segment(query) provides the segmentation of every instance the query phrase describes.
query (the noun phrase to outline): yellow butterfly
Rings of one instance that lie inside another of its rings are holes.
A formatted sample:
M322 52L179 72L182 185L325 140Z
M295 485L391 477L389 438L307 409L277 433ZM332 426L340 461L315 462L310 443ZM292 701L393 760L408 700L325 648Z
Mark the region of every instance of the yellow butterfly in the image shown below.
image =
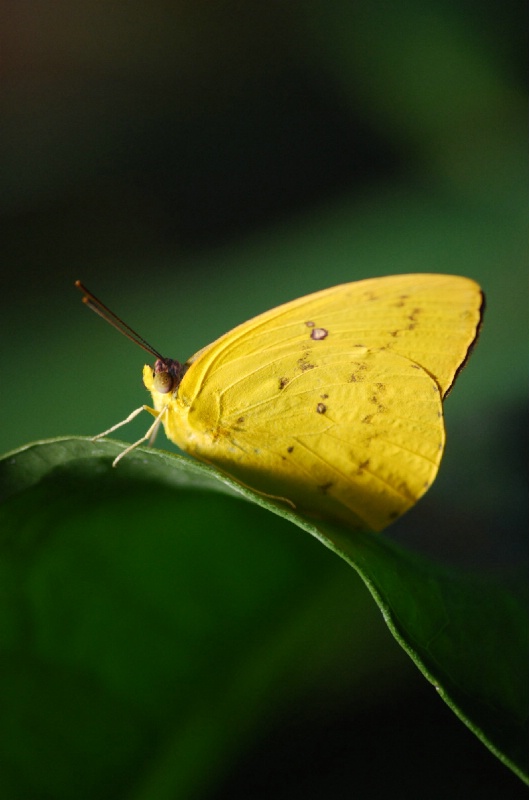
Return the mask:
M152 396L154 408L143 406L100 436L106 436L145 409L156 417L146 436L123 452L116 461L152 434L161 422L169 439L186 452L217 467L249 488L288 502L305 515L341 520L354 529L380 531L417 502L436 477L445 442L442 404L479 333L484 295L474 281L463 277L432 274L411 274L370 279L336 286L289 302L243 323L197 353L184 364L163 357L78 282L86 303L156 358L154 366L144 366L143 381Z

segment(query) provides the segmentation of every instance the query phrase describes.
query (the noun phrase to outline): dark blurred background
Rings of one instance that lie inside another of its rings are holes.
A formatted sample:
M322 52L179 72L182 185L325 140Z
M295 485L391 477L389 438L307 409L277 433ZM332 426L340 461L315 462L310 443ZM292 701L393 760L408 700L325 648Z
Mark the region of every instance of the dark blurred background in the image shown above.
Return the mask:
M505 573L527 557L525 473L526 436L526 166L524 55L526 19L521 2L367 2L174 2L134 0L127 3L0 1L1 66L0 197L2 309L0 322L1 452L40 438L100 432L146 400L140 377L145 356L82 307L72 282L79 277L165 355L183 360L234 325L281 302L336 283L386 274L423 271L464 274L482 283L489 306L479 346L447 404L448 448L438 481L425 500L391 531L403 542L465 567ZM143 419L124 433L131 441L146 428ZM398 716L398 698L388 707L386 696L382 706ZM328 737L342 723L326 721Z

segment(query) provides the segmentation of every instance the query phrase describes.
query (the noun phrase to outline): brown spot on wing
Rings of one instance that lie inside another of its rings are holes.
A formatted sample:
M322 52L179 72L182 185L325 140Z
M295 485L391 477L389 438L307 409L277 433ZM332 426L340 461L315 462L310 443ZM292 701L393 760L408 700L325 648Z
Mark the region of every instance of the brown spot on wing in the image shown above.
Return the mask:
M354 474L359 476L363 474L366 469L368 469L370 463L370 459L366 459L366 460L359 464Z
M368 368L366 364L362 362L351 362L353 366L357 366L357 370L354 372L352 374L349 382L359 382L365 380L365 375L363 374Z
M308 362L307 360L310 354L310 350L302 356L302 357L298 359L297 363L301 371L304 372L314 368L316 366Z
M323 414L326 412L327 408L325 404L323 403L318 403L316 409L318 414Z
M329 333L327 329L321 328L315 328L311 331L310 338L317 341L325 339Z

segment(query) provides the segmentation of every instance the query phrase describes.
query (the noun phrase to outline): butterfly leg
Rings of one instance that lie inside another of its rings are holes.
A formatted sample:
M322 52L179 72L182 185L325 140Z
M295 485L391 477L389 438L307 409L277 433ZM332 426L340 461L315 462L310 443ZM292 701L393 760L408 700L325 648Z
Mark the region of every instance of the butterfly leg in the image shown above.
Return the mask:
M93 442L108 435L112 433L116 430L130 422L144 410L148 410L146 406L141 406L128 415L127 418L117 423L110 428L99 434L91 438Z
M156 416L154 421L147 431L145 435L122 451L113 461L112 466L116 467L118 463L122 458L133 450L142 443L154 438L161 422L162 416L167 410L165 406ZM144 406L140 409L137 409L125 422L133 418L141 411L145 409L151 411L150 407Z

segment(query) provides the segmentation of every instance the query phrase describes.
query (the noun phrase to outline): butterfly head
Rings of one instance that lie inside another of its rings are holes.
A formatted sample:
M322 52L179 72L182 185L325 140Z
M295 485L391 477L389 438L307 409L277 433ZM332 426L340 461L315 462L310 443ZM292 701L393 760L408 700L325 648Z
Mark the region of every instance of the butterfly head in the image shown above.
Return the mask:
M184 373L184 367L177 360L158 358L157 359L152 370L152 390L162 394L167 394L176 390L180 383Z

